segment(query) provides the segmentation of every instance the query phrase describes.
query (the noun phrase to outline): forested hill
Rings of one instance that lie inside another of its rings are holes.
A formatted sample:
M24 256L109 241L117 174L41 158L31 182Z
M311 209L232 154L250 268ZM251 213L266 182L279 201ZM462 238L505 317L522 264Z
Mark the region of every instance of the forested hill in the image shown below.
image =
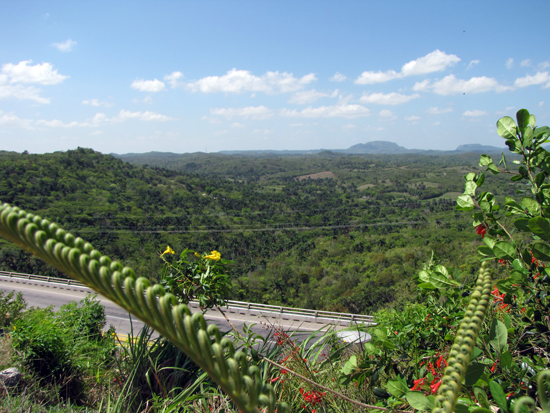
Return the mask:
M475 156L388 156L324 157L320 156L249 159L203 155L193 160L202 174L132 165L112 156L80 148L72 151L40 155L0 152L0 201L10 203L59 223L66 229L91 242L102 252L131 266L141 275L157 278L160 268L159 252L169 245L176 251L188 248L204 251L219 250L225 258L234 259L232 299L353 312L369 312L384 305L405 299L412 278L434 252L448 266L459 266L465 276L477 267L476 247L480 242L466 215L454 212L454 199L463 186L463 174L477 169ZM55 271L0 238L0 269L24 272L58 275ZM495 193L502 195L514 189L503 180L496 180Z

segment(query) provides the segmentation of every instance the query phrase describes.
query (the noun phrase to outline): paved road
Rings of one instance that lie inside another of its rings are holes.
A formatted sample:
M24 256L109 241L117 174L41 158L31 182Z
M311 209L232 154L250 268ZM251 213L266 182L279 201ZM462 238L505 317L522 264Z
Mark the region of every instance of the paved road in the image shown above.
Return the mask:
M70 302L83 300L88 294L95 293L86 287L58 285L40 281L30 281L22 279L0 277L0 290L21 292L29 306L42 307L52 306L56 309ZM302 331L296 334L297 339L304 338L313 332L328 328L327 324L298 322L288 319L282 319L278 313L260 315L246 314L237 310L226 311L227 316L240 332L244 324L250 325L256 323L252 328L253 332L268 338L271 330L270 326L277 326L287 331ZM119 335L127 335L133 326L134 335L143 327L143 323L104 297L98 295L98 299L105 308L107 319L107 329L111 324ZM217 324L222 332L229 331L230 327L223 316L217 310L210 310L205 313L205 318L208 322Z

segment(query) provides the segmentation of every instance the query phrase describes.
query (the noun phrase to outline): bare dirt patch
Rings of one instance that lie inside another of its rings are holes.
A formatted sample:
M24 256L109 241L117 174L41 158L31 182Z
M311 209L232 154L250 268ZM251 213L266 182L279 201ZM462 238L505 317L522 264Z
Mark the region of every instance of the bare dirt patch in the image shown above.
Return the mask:
M327 178L336 179L336 177L334 173L330 171L324 171L326 172L313 173L315 174L302 175L295 178L296 180L301 181L309 178L314 179L323 179Z

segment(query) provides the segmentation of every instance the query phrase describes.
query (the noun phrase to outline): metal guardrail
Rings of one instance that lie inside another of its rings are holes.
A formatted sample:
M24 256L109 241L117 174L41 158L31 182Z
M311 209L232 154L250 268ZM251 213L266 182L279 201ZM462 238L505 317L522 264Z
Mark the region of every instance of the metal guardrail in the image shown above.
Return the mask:
M249 313L253 312L266 313L273 315L277 315L282 318L296 316L308 319L312 319L316 322L329 321L343 323L361 323L374 324L374 316L364 315L313 310L252 303L228 300L227 304L230 312L236 312L245 311ZM5 277L45 282L60 285L87 287L86 285L76 280L12 272L0 271L0 275ZM198 307L198 302L192 301L190 304Z

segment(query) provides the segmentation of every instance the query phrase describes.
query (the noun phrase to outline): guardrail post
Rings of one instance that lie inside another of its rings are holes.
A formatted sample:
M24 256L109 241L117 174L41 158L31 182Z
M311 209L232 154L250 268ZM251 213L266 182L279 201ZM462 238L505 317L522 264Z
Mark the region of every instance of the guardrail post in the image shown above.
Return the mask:
M318 312L319 311L315 311L315 322L317 322Z

